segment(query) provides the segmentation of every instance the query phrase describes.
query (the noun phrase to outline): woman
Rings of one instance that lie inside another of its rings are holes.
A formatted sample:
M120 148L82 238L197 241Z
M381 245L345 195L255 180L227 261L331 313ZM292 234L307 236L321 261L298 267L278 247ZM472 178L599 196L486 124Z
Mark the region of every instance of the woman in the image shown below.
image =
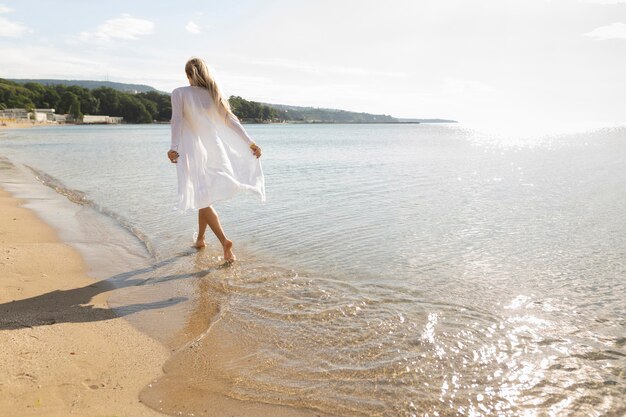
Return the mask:
M213 202L228 200L243 190L251 191L261 196L261 201L265 201L264 177L260 161L261 150L248 135L231 109L227 100L221 93L213 77L208 70L206 65L200 58L192 58L186 63L185 70L190 86L177 88L172 93L171 146L167 155L171 162L177 164L178 189L179 199L177 209L184 211L197 209L199 229L195 247L200 248L205 246L204 235L208 225L223 246L225 261L230 263L236 259L233 250L233 242L227 238L221 226L218 215L212 206Z

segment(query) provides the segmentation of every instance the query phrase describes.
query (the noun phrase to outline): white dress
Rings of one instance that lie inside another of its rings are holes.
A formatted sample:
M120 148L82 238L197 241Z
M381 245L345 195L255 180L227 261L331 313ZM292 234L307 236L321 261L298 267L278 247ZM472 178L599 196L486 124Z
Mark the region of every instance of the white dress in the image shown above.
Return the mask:
M177 209L183 211L208 207L215 202L227 200L246 190L258 194L263 202L265 201L264 177L260 160L254 156L249 146L253 141L248 135L237 118L232 115L225 120L224 116L219 115L213 100L207 89L200 87L188 86L175 89L172 93L171 148L179 153L177 165L178 189L178 200Z

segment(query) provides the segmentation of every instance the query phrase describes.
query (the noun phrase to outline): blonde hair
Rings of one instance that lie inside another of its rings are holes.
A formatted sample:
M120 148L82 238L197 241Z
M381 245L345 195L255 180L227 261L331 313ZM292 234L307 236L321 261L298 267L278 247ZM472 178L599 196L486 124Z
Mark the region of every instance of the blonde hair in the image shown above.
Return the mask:
M185 69L186 73L191 85L204 88L208 90L213 100L217 107L218 113L223 115L225 119L230 115L234 115L227 99L222 94L215 80L209 71L207 66L203 60L194 56L186 62Z

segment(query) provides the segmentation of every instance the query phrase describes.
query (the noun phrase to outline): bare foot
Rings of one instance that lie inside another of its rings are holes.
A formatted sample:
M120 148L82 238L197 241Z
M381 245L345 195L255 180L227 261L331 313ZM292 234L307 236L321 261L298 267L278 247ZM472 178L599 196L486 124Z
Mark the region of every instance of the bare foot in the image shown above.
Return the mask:
M198 238L196 241L196 242L194 245L195 248L200 249L205 247L206 245L204 239L205 238Z
M234 254L232 250L233 242L227 239L225 239L223 243L224 253L224 260L228 262L232 262L236 260L236 256Z

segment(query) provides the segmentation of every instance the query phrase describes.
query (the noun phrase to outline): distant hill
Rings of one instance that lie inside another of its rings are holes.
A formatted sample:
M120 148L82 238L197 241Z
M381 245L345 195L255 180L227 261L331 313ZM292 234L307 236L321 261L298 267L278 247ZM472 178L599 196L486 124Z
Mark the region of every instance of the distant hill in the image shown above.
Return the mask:
M64 85L69 86L74 85L89 89L94 89L102 87L107 87L124 92L136 93L155 92L161 92L151 86L139 84L130 84L106 81L78 80L39 79L9 79L7 80L22 84L33 82L45 85Z
M454 120L444 119L433 118L429 119L425 119L405 118L398 118L397 120L401 123L458 123L458 122Z
M273 109L272 117L292 123L456 123L455 120L433 118L429 119L405 118L396 118L389 115L347 111L338 109L321 108L267 103L259 103L251 101L252 105L267 106ZM54 85L79 86L91 90L103 87L108 87L118 91L137 94L142 93L157 92L163 94L167 94L147 85L122 83L106 81L80 80L36 79L9 79L9 81L21 84L32 82L49 86ZM257 117L249 117L254 120Z
M265 103L260 103L275 109L279 119L295 122L312 123L398 123L398 119L388 115L353 112L343 110L323 108L307 107Z
M309 123L410 123L458 123L454 120L433 118L428 119L406 118L396 118L389 115L353 112L336 109L308 107L266 103L260 103L276 110L279 118L287 121Z

